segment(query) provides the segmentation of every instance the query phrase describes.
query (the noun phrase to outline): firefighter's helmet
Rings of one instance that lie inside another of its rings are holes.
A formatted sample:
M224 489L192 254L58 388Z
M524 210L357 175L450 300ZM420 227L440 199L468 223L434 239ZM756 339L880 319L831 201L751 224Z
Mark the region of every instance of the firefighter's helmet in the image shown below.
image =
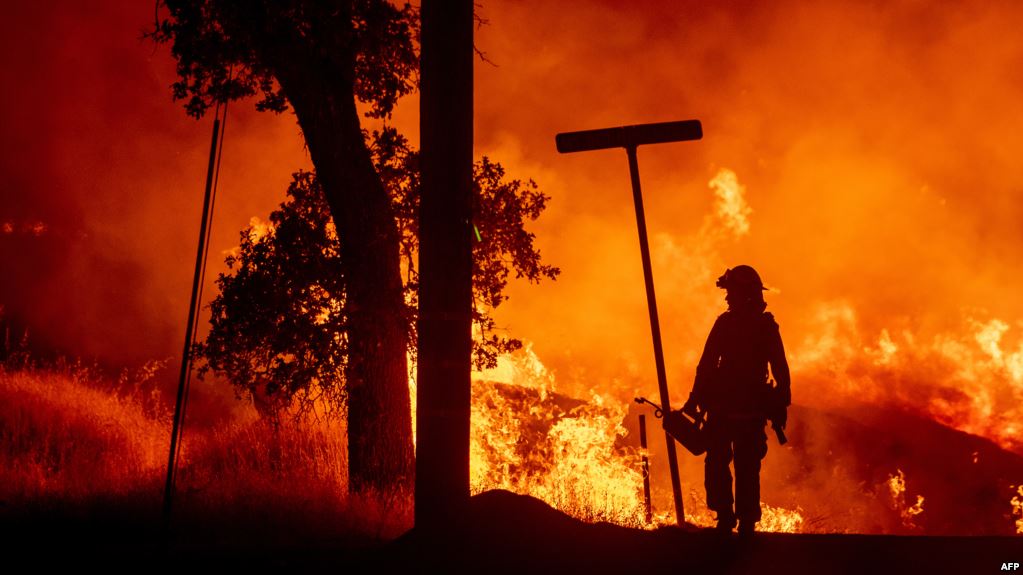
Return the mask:
M717 287L728 290L737 289L741 290L745 289L762 290L766 290L759 275L751 266L745 265L741 265L728 269L717 281Z

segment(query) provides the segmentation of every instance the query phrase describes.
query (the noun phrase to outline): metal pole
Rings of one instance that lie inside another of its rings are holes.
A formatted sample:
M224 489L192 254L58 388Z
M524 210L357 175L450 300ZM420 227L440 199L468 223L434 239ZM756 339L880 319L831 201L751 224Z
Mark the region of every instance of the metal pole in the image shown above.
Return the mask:
M556 147L560 153L568 153L620 147L625 147L628 156L636 213L657 371L662 413L666 416L670 413L670 407L650 258L642 200L636 150L638 145L663 143L702 139L702 123L698 120L681 121L656 123L562 133L556 135ZM676 452L672 437L665 431L677 524L684 524L684 513Z
M210 213L220 122L219 117L214 118L207 176L205 186L204 199L195 269L183 351L181 368L173 421L163 504L163 526L165 530L169 527L174 487L176 464L185 398L187 377L191 366L191 353L193 329L199 304L198 297L201 282L208 223Z
M645 521L648 525L652 520L651 493L649 471L649 462L646 450L647 448L646 425L645 415L639 414L640 443L642 450L642 468L644 488L645 517Z
M636 150L636 146L626 146L627 151L637 222L651 328L662 412L667 416L670 412L669 396L666 378L666 372L656 302L651 261L647 235ZM673 438L665 431L668 459L677 524L682 525L685 520L677 457Z

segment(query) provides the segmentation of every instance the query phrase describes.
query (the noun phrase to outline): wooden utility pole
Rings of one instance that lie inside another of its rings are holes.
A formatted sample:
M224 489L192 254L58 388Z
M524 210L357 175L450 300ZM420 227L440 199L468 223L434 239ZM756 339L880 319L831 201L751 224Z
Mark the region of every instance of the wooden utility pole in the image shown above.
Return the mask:
M457 525L467 510L469 495L469 464L472 267L473 57L473 2L469 0L424 0L421 9L421 183L419 276L418 357L417 372L415 518L416 529L427 533L434 527Z

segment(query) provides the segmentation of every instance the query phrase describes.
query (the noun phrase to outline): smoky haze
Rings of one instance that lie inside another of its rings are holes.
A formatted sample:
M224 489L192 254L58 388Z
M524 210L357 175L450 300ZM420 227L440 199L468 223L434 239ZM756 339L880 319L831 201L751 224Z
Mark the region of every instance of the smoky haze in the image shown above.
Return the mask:
M1019 259L1023 136L1023 40L1016 32L1023 8L1013 3L960 3L937 6L915 3L496 2L483 5L476 43L489 60L476 63L476 150L504 163L512 177L533 177L553 201L532 229L545 259L564 270L560 278L539 287L514 282L497 318L516 336L528 340L567 392L584 397L591 389L624 400L656 389L625 154L620 149L559 156L552 140L556 132L695 118L704 122L704 140L639 148L639 156L672 395L677 403L687 393L706 332L725 304L713 281L728 267L748 263L761 271L795 371L794 396L798 403L854 395L916 403L945 421L1014 445L1020 432L1004 429L1023 390ZM58 3L12 7L0 30L8 87L0 93L4 148L0 163L4 188L0 224L12 224L0 237L4 316L26 326L38 348L120 364L175 356L184 330L211 120L193 121L169 96L175 68L167 50L140 38L153 19L152 3ZM206 286L251 217L265 217L282 199L291 172L310 165L292 115L258 114L246 101L231 105ZM398 108L393 123L417 141L417 100L409 98ZM1004 419L981 424L993 412Z
M4 148L0 163L4 187L0 219L11 231L0 234L0 264L4 278L0 290L5 318L19 335L27 329L29 347L38 353L70 355L112 366L130 365L179 354L190 290L210 133L210 120L192 121L170 97L174 68L166 47L156 48L141 35L153 22L152 2L56 3L22 3L8 8L0 33L7 84L0 94ZM222 252L237 243L237 234L253 215L268 213L282 198L291 172L308 164L292 118L255 113L250 105L240 105L227 123L228 144L221 169L220 186L227 191L218 201L207 285L223 267Z
M1023 119L1018 107L1022 89L1023 40L1013 32L1023 9L1011 3L969 3L938 7L916 3L590 3L495 3L484 8L491 25L480 30L477 43L498 66L477 65L477 149L503 159L515 173L533 175L554 199L535 228L543 255L564 270L556 284L540 287L515 285L501 319L516 333L534 341L536 354L575 392L595 389L627 399L635 392L655 394L656 385L625 153L616 150L559 156L554 149L554 132L699 117L704 124L704 140L638 149L672 394L679 402L688 391L705 336L725 302L713 280L727 268L744 262L758 268L771 290L766 299L778 319L795 372L794 400L820 403L833 396L892 399L940 414L941 420L995 437L1005 418L983 430L972 424L992 413L1018 422L1015 404L1023 392L1023 348L1019 347L1023 301L1012 295L1019 284ZM748 208L748 232L738 233L709 183L724 170L734 173ZM977 392L988 395L983 406L963 396ZM1018 429L1003 438L1008 445L1019 442Z

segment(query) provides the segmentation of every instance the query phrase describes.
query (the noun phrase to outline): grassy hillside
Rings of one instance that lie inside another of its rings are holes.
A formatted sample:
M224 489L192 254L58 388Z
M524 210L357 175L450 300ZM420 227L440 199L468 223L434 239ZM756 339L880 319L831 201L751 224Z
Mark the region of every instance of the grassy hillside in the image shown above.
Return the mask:
M109 382L79 366L60 365L52 368L0 369L0 518L9 525L38 526L46 529L103 525L136 532L153 531L159 523L170 431L170 412L145 373ZM240 401L218 425L186 428L180 461L173 529L180 538L208 543L255 543L313 545L338 541L370 543L395 536L411 526L409 498L349 498L346 494L345 434L342 425L323 421L284 422L275 427L260 420L249 406Z
M1012 534L1019 529L1021 505L1009 502L1023 478L1023 459L988 442L909 414L873 409L834 414L794 407L790 424L791 443L783 449L773 444L764 470L764 531L896 534ZM0 368L0 521L21 530L35 526L49 534L56 528L95 533L154 534L159 524L170 430L169 400L158 393L149 368L112 381L76 364L48 367ZM178 539L212 545L371 546L396 537L412 526L410 497L348 496L344 424L311 418L271 425L261 420L248 402L227 400L213 410L193 400L181 453L173 527ZM473 461L474 493L498 488L531 495L578 519L644 528L637 449L617 447L622 419L635 421L635 413L512 385L474 382ZM714 523L701 498L702 461L685 459L686 515L698 526ZM655 477L655 516L667 521L664 486L667 479ZM664 467L656 442L650 452L655 470Z

